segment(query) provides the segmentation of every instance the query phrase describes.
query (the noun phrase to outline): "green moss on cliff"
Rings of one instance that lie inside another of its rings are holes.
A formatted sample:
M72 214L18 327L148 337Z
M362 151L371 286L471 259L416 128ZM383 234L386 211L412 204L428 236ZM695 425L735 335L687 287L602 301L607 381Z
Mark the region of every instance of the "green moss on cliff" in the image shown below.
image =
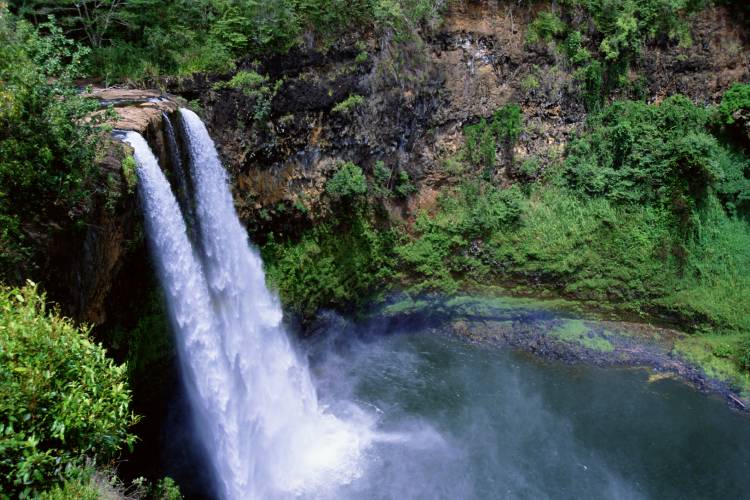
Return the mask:
M273 243L263 254L268 257L270 274L288 304L300 304L309 313L320 307L360 301L361 294L399 286L414 294L432 293L451 294L474 283L520 283L541 290L550 290L595 305L613 305L620 310L645 315L656 312L674 317L687 329L750 337L750 274L750 226L746 217L745 184L750 176L748 157L713 128L712 111L677 95L656 106L637 102L616 102L590 117L585 131L569 145L565 161L509 187L494 186L491 178L477 176L487 165L469 155L459 156L458 183L442 190L433 209L419 212L411 227L393 226L385 239L379 231L364 231L369 212L363 211L357 224L340 224L310 231L298 242ZM608 350L606 339L565 330L562 336L596 349ZM467 134L468 148L482 144L472 132ZM374 185L380 186L383 168L376 165ZM374 204L385 198L376 192L369 202ZM732 359L736 367L743 366L738 355ZM488 149L494 157L496 145L494 139ZM489 124L475 126L492 130Z

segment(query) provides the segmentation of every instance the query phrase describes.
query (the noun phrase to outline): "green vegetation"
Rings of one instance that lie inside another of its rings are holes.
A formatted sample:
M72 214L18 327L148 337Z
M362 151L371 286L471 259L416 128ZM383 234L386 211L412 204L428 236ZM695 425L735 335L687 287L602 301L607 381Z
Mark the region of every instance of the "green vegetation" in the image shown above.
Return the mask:
M371 186L371 190L374 195L380 198L385 199L394 196L398 198L405 199L416 191L416 187L412 182L408 172L401 170L396 174L391 168L387 167L381 159L375 162L373 170L373 181Z
M696 205L704 202L711 184L725 175L721 168L735 168L733 164L720 165L719 158L721 154L719 143L706 129L709 118L708 111L695 105L685 97L677 95L668 98L658 107L635 101L616 102L591 117L587 127L589 132L571 144L566 162L566 178L570 187L589 196L604 197L618 203L644 203L662 207L670 206L681 217L689 217Z
M708 2L701 0L568 0L557 6L558 10L541 11L528 28L527 43L556 41L561 51L576 70L575 75L578 81L583 99L589 109L597 109L612 91L630 85L628 71L637 61L646 43L661 37L676 41L682 46L688 46L692 43L686 19L693 13L704 7ZM571 28L582 16L591 20L592 29L581 31Z
M390 253L393 244L391 231L376 228L369 220L370 216L362 209L357 209L349 216L343 214L337 219L316 226L305 233L299 241L270 239L262 250L268 279L279 289L282 300L295 312L311 315L321 306L327 307L336 306L344 308L363 303L371 298L372 294L383 288L392 274L390 267L392 260Z
M134 1L108 0L77 2L54 0L12 0L8 5L14 14L36 23L46 21L48 13L54 13L57 25L91 50L85 57L90 73L111 82L127 79L138 80L161 75L189 75L198 71L227 72L234 68L236 59L285 52L302 44L303 35L312 33L324 48L353 26L393 33L400 39L407 37L419 26L429 26L438 23L443 2L438 0L218 0L183 1L141 0Z
M98 120L84 120L97 106L90 100L79 97L71 82L81 75L81 61L87 57L88 51L63 35L61 29L50 23L43 23L37 29L22 21L16 22L0 9L0 278L18 283L25 277L33 277L39 248L28 231L28 227L63 227L85 219L94 204L93 192L101 182L102 173L94 168L96 145L100 141Z
M116 481L112 478L104 478L99 473L92 469L87 469L78 470L75 476L67 479L61 484L55 486L49 490L41 493L38 498L41 500L67 500L71 499L84 500L99 500L103 498L116 498L119 496L117 491L112 483Z
M743 398L750 398L750 373L741 361L746 353L741 347L747 343L747 336L740 334L706 334L689 336L676 341L674 348L674 353L701 367L708 376L729 382L740 391ZM738 370L738 366L744 368L744 372Z
M137 165L133 156L130 155L123 159L121 166L123 175L126 182L127 188L129 194L133 194L137 185L137 175L136 171Z
M366 194L367 192L367 181L360 167L350 162L345 162L339 168L326 184L326 191L331 198L335 200L346 200L351 201Z
M517 104L508 104L495 112L489 122L483 118L476 124L464 127L464 134L466 141L466 157L472 164L484 166L485 176L490 176L495 166L497 149L498 145L502 145L507 153L511 153L512 147L522 131L521 110Z
M87 467L78 470L61 484L56 485L49 490L41 493L38 498L42 500L95 500L129 498L160 500L179 500L183 498L178 486L171 478L165 477L154 484L147 481L143 478L136 478L128 488L119 479L111 470L97 470L91 467Z
M735 114L744 111L750 111L750 84L735 83L723 96L719 108L719 114L721 122L726 125L733 125L736 120Z
M272 101L283 83L283 80L278 80L271 85L267 76L263 76L254 71L247 71L243 70L236 73L229 81L223 82L219 82L213 85L214 90L229 89L238 90L255 101L254 119L259 122L267 119L270 114Z
M634 101L617 101L592 114L580 136L570 142L565 159L539 173L539 164L529 157L519 167L521 183L508 187L496 186L490 176L476 176L476 170L492 165L498 143L513 144L521 129L520 108L507 105L490 119L465 128L466 146L451 162L460 165L452 170L461 182L443 189L434 208L418 213L412 227L394 227L397 236L377 241L377 266L357 266L356 280L367 282L366 287L329 297L308 296L317 286L303 285L290 269L293 260L306 259L300 269L308 276L323 268L316 260L297 255L279 266L279 253L267 252L272 280L291 303L304 303L307 311L314 311L317 305L334 305L372 289L400 284L415 294L452 293L479 283L530 283L597 306L602 304L645 315L653 312L679 318L684 326L697 332L713 332L728 339L722 356L715 361L729 370L746 369L750 331L750 274L750 227L747 207L750 160L738 142L723 133L721 112L695 105L683 96L671 96L656 106ZM370 183L375 199L387 198L396 176L383 162L375 162ZM608 350L606 339L565 330L562 334L593 349ZM300 244L286 243L282 257L301 250L305 256L319 249L308 234ZM741 87L734 87L725 99L725 109L744 109ZM347 234L347 226L339 226L340 234ZM366 190L362 179L357 192ZM337 274L338 284L346 280Z
M68 320L45 310L45 298L32 283L22 288L0 288L0 452L0 486L5 494L14 496L35 494L66 478L73 479L89 458L103 463L116 456L122 448L132 446L136 437L127 431L138 419L129 410L131 396L126 379L126 366L118 366L106 357L104 349L89 339L87 330L79 330Z
M364 98L362 96L355 94L349 95L349 97L335 105L332 109L332 112L336 113L340 113L344 114L360 106L364 102Z
M464 275L469 278L478 278L488 272L488 264L476 256L477 248L473 253L468 251L474 241L486 238L503 227L512 227L518 223L524 201L519 188L498 189L485 182L468 182L463 184L454 192L445 193L439 200L439 210L431 217L425 212L419 213L414 227L416 238L408 238L395 248L402 269L401 276L406 282L414 282L413 291L420 292L429 291L455 292L460 285L455 276Z
M549 11L541 11L537 17L529 26L526 36L527 43L535 43L541 41L551 42L556 37L564 33L566 26L564 22L553 12Z
M592 330L583 320L562 320L562 324L551 330L550 334L565 342L574 344L578 344L588 349L603 352L612 352L614 347L610 340L606 339L606 335L602 335Z
M411 179L407 171L401 170L396 178L396 184L394 188L394 191L397 196L401 198L406 198L412 194L416 192L416 187L412 184Z
M159 287L154 283L151 289L145 292L140 306L134 313L134 317L138 319L129 325L118 325L108 330L105 342L117 349L123 349L126 353L127 370L130 383L137 390L139 383L150 385L154 378L154 374L163 373L169 366L173 359L174 349L163 298Z
M699 0L564 0L539 13L525 34L529 44L552 44L559 52L559 66L572 73L589 114L586 126L569 141L564 158L531 155L515 162L514 148L525 126L520 106L513 102L463 128L464 144L456 154L440 160L447 175L434 184L442 187L435 204L420 195L420 212L409 214L418 167L382 161L338 164L325 185L326 213L306 213L315 204L303 199L261 210L262 218L294 208L316 222L294 238L271 233L262 249L269 279L290 309L308 318L321 307L356 308L389 288L405 289L409 298L385 308L388 313L410 312L428 304L426 296L450 294L488 284L521 284L524 288L639 314L671 317L696 334L676 341L675 353L699 364L711 375L750 389L750 169L746 127L750 119L750 84L734 84L716 108L704 108L679 95L652 104L609 97L643 95L643 81L634 73L645 45L661 39L684 47L691 43L686 21L704 3ZM98 168L100 145L107 135L93 101L82 97L76 82L93 76L109 83L210 71L213 88L253 102L253 120L266 123L283 80L261 73L262 64L250 61L311 44L323 53L354 28L381 44L377 58L362 41L350 52L347 76L372 59L398 79L402 90L431 73L408 74L418 55L386 46L419 47L416 30L434 28L446 3L441 0L174 0L14 1L0 4L0 281L16 284L40 274L46 242L86 226L102 202L111 211L137 187L135 160L125 156L119 169ZM170 363L173 350L161 301L156 293L147 294L128 329L111 329L105 339L128 364L118 367L83 329L45 309L45 298L32 286L0 290L0 497L95 498L118 492L122 485L100 470L134 442L130 387L136 387L141 402L150 398L147 384ZM582 321L565 321L549 332L560 340L600 351L613 350L607 333L594 332ZM521 305L522 299L472 299L450 296L444 306L466 311ZM175 499L181 494L167 478L155 485L134 482L146 496ZM538 67L520 82L531 98L550 89ZM332 108L333 114L350 115L365 104L364 96L351 94ZM300 123L298 115L288 114L277 123ZM404 221L386 220L401 209Z
M524 90L532 90L540 88L540 83L535 75L529 74L522 80L521 85Z

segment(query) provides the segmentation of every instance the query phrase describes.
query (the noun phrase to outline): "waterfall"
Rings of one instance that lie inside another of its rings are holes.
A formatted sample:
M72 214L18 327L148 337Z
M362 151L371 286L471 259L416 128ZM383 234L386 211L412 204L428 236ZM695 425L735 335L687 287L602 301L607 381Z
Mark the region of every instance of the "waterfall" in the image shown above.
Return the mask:
M194 245L188 237L188 227L177 200L144 138L130 131L124 140L134 147L147 232L156 267L166 298L197 433L215 472L217 494L224 499L283 498L295 496L317 497L337 486L351 482L361 474L361 456L372 440L369 424L362 419L338 417L320 405L306 362L295 351L282 324L282 311L277 297L267 288L261 257L252 246L236 214L226 173L221 164L214 145L203 123L192 111L180 109L194 198L184 204L195 209Z
M187 174L184 168L182 156L173 124L168 114L163 112L162 117L172 169L175 175L178 202L188 225L188 231L196 226L194 208L192 201L191 191ZM192 241L192 234L189 234Z

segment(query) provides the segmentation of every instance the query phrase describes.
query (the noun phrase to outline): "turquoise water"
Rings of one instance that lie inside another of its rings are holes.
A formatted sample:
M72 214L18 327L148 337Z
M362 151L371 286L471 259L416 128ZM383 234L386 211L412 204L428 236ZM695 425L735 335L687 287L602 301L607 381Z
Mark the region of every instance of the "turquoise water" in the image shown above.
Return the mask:
M320 340L312 348L313 370L322 400L336 407L336 401L350 400L375 417L379 438L368 453L359 478L344 487L330 492L330 498L455 498L468 499L513 498L750 498L750 418L728 409L720 399L705 396L678 381L665 380L649 383L647 371L558 364L506 349L470 343L442 334L411 328L396 334L359 335L350 331Z

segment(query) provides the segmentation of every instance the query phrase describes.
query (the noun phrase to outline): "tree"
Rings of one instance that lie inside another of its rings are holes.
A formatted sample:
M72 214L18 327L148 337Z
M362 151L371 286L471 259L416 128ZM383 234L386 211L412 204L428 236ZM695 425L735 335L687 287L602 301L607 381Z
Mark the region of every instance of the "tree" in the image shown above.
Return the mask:
M351 162L345 162L326 184L326 192L335 200L349 199L350 200L363 195L367 192L367 184L366 179L360 167Z
M54 15L65 29L68 36L76 36L78 32L82 32L86 40L91 47L96 48L102 47L109 31L116 22L122 8L126 4L125 0L23 0L11 2L11 5L19 15L32 18L37 23L42 22L50 15Z

